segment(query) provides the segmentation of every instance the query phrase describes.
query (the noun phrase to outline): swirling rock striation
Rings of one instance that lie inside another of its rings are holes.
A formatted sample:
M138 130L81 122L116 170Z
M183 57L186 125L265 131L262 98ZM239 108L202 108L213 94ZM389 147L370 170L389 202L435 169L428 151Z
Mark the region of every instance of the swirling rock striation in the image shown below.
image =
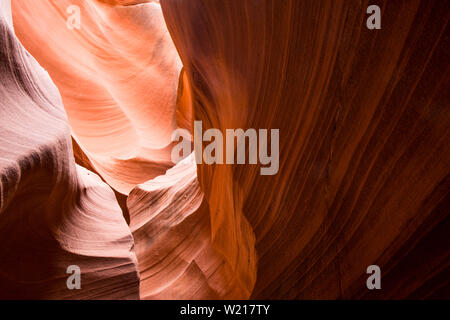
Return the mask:
M9 1L1 1L0 6L0 112L1 116L0 145L0 243L0 297L4 299L139 299L139 277L132 235L124 219L110 187L101 181L99 177L74 163L69 126L58 91L47 74L21 45L14 34ZM66 283L68 277L67 268L72 265L79 266L81 273L81 290L69 290Z
M369 31L365 25L369 1L333 0L171 0L151 1L105 0L14 0L10 17L9 1L0 2L2 11L0 170L0 231L1 249L0 279L5 297L79 298L138 298L152 299L301 298L429 298L449 296L449 198L450 144L448 3L438 0L377 1L382 10L382 29ZM170 160L171 134L177 127L192 131L194 120L201 120L205 129L280 129L278 174L261 177L259 165L196 165L193 154L175 166ZM87 273L80 292L65 289L66 265L77 264ZM366 290L366 266L378 264L382 271L382 290ZM80 9L80 29L67 26L74 4ZM47 70L59 93L45 73L14 37L12 21L18 38L35 59ZM121 216L120 207L129 222L129 228ZM113 188L115 194L93 172Z
M449 264L448 236L443 229L449 224L448 197L450 160L449 127L450 121L448 68L449 56L448 3L440 1L378 1L382 12L382 30L368 30L365 25L367 1L324 1L270 0L255 1L160 0L168 28L180 55L189 84L194 119L202 121L204 129L217 128L223 131L230 128L280 129L280 169L276 176L260 176L257 165L198 165L198 177L211 211L211 227L214 244L230 255L240 249L249 250L240 221L247 220L255 234L258 259L258 274L251 298L397 298L437 296L449 288L448 268ZM366 267L374 263L383 269L383 290L368 291L366 287Z
M160 6L156 1L129 6L111 6L95 0L52 0L48 1L32 0L19 0L12 3L16 34L25 47L49 73L59 90L68 116L73 136L96 170L108 184L125 196L137 185L162 174L174 164L170 161L171 135L176 127L176 106L178 79L181 63L165 25ZM72 13L67 9L75 5L79 9L80 29L67 28Z

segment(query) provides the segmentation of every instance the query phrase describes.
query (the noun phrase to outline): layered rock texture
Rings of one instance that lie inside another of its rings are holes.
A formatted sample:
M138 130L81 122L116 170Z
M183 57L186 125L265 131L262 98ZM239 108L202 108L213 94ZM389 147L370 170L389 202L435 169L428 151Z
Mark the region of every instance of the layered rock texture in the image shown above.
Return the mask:
M382 10L382 29L370 31L366 26L368 1L332 0L183 0L139 1L80 0L0 0L0 241L0 298L67 299L360 299L441 298L450 296L449 203L450 139L449 58L449 4L444 0L377 1ZM202 121L203 129L279 129L279 171L274 175L260 175L260 164L196 164L194 153L175 165L171 160L172 134L179 127L192 132L194 120ZM382 271L382 290L366 289L366 267L378 264ZM81 268L81 289L69 290L66 284L70 264ZM80 28L67 27L78 9Z
M69 125L58 91L45 71L24 49L14 34L8 1L2 1L0 20L0 69L1 75L0 96L1 123L0 138L0 170L1 174L0 195L0 239L2 244L0 248L0 298L24 298L28 299L49 298L96 299L100 298L135 299L139 297L139 276L133 238L111 188L95 174L76 164L73 155ZM82 290L69 290L66 284L67 270L70 265L77 265L83 272Z

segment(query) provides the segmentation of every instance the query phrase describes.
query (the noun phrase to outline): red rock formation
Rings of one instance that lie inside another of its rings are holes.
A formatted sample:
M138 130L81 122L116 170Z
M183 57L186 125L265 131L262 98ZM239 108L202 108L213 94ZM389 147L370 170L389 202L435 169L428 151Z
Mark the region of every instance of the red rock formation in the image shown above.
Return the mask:
M134 189L128 198L127 204L130 211L131 221L130 227L136 242L136 252L139 259L141 278L141 298L162 299L188 299L247 298L250 294L250 290L246 287L246 283L241 283L242 279L223 256L211 245L210 230L209 210L198 184L193 153L192 155L179 163L165 174L143 184Z
M367 1L252 1L160 0L166 22L181 57L191 89L194 119L202 120L204 128L280 128L280 169L276 176L260 176L258 166L250 165L216 166L200 165L198 172L201 187L211 208L211 228L215 244L227 252L236 252L239 247L240 220L247 218L256 236L256 248L259 256L257 280L252 298L352 298L361 297L398 298L426 296L449 285L448 268L448 238L441 228L448 223L449 126L450 122L448 69L449 63L448 3L440 1L379 1L383 12L381 30L368 30L365 26ZM369 293L365 285L366 267L377 263L389 279L382 291ZM430 250L425 261L420 258L426 249Z
M42 69L19 44L12 31L8 1L0 2L2 14L0 109L2 113L0 136L0 237L1 243L0 284L2 297L63 298L137 298L138 281L131 229L140 274L139 296L146 299L301 298L441 298L449 295L449 198L450 144L448 3L438 0L377 1L382 9L382 30L368 30L365 25L367 1L337 0L172 0L150 1L114 0L13 0L12 7L14 29L23 46L48 72L60 94ZM271 176L260 176L260 165L194 164L194 154L174 166L170 160L171 134L176 127L192 130L194 120L202 120L203 129L280 129L279 173ZM65 267L74 263L89 272L84 283L88 289L78 293L65 289ZM366 266L378 264L382 271L382 290L369 291L366 287ZM69 5L78 5L81 15L80 29L66 28ZM129 229L120 215L120 207L129 222ZM74 138L75 164L69 133ZM92 171L113 188L115 194Z
M187 128L192 120L188 80L181 76L177 110L176 105L180 62L165 25L160 7L155 3L127 7L102 5L95 1L77 1L83 21L79 32L66 28L67 15L64 10L74 1L17 1L13 5L16 32L24 45L48 71L61 93L77 145L76 152L81 163L95 170L118 192L128 195L127 208L133 233L136 240L137 255L142 276L141 285L141 296L145 298L232 298L249 298L257 274L253 232L243 217L237 217L236 228L243 228L228 240L235 246L230 252L211 244L210 215L207 202L197 213L203 197L197 183L195 164L181 164L154 180L149 180L165 172L170 165L170 136L177 125ZM160 193L187 193L197 195L192 199L179 199L173 195L163 203L153 204L151 199ZM177 215L181 216L176 223L167 225L157 234L154 229L166 224L164 219L174 220ZM191 228L197 232L186 234L185 244L179 244L179 235ZM190 184L184 187L179 179L189 179ZM50 36L41 30L56 29ZM156 190L147 191L145 185L155 186ZM166 182L163 186L158 185L160 179ZM193 201L196 205L185 202ZM237 250L239 244L243 249Z
M75 164L72 149L69 127L59 94L48 75L24 49L16 38L12 27L11 12L8 1L1 1L0 6L0 111L1 115L0 146L0 242L0 298L41 299L135 299L139 297L137 263L133 248L133 239L110 187L101 181L97 175ZM81 284L82 290L69 290L65 282L69 276L66 272L70 265L79 266L82 275Z
M27 49L49 73L60 91L74 137L90 160L93 166L111 186L123 194L128 194L133 187L165 172L173 164L170 160L170 137L176 126L176 103L178 80L181 64L165 25L159 4L155 3L125 7L110 7L91 0L65 0L61 1L19 0L12 3L15 28L18 37ZM70 14L65 10L73 4L80 8L81 29L68 29L66 24Z

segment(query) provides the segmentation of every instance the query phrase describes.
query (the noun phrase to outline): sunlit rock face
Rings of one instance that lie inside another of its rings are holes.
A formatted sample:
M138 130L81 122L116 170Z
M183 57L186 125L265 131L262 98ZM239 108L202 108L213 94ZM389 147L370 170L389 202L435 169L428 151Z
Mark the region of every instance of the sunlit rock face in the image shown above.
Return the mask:
M189 84L186 77L180 74L181 63L166 26L159 4L154 2L134 6L106 5L97 1L14 1L13 11L16 33L29 52L46 68L60 91L76 145L76 155L82 164L96 171L115 191L130 197L124 202L135 241L141 275L140 292L142 298L249 298L256 278L256 260L253 231L241 214L229 227L235 229L225 240L234 246L226 251L211 238L209 206L198 183L196 165L191 155L189 163L181 163L167 171L173 164L170 159L172 133L177 127L190 128L192 119ZM74 3L79 6L82 19L81 28L75 31L65 27L68 14L64 10ZM56 30L49 35L44 30ZM154 197L162 197L155 204Z
M254 260L244 267L236 268L227 260L234 257L233 253L222 253L216 249L215 244L211 242L211 233L209 209L197 180L196 167L194 160L194 153L190 156L169 170L166 174L138 186L130 194L127 201L131 219L130 227L133 233L136 244L136 253L139 258L141 279L141 292L142 298L151 299L192 299L249 298L254 281L250 282L246 277L248 270L256 270Z
M450 224L448 212L449 128L448 46L446 5L443 0L382 1L382 30L369 30L364 26L368 1L294 0L172 0L150 1L114 0L16 0L1 0L0 57L0 241L0 298L87 299L176 299L421 298L442 296L450 252L442 249ZM203 129L279 129L279 170L273 175L261 176L259 164L196 164L194 153L175 165L171 160L172 134L177 127L193 132L194 119L202 121ZM366 266L378 264L383 271L383 290L366 290ZM66 285L69 265L78 265L82 273L82 290L69 290ZM79 29L68 25L77 9L81 15Z
M88 157L92 165L113 188L124 194L128 194L134 186L164 173L172 164L170 160L171 134L176 127L176 104L178 81L181 64L166 27L159 4L155 2L133 6L111 6L90 0L66 0L60 1L20 0L12 2L16 34L27 49L49 73L59 90L69 119L74 138ZM80 30L67 28L69 13L65 10L74 5L78 6L81 19Z
M3 0L0 4L0 111L1 115L0 146L0 240L2 244L0 248L0 298L53 299L139 299L139 277L133 239L111 188L92 172L75 164L72 149L69 125L58 91L48 75L20 44L13 31L9 3ZM84 275L81 283L83 290L68 290L66 280L68 276L66 272L70 265L78 266Z

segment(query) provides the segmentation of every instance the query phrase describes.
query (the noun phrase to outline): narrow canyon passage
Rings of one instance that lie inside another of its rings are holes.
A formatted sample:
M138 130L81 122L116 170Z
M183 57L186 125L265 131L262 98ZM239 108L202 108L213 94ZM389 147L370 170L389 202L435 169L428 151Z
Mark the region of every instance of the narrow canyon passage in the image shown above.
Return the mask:
M450 167L449 50L448 4L438 0L378 1L382 14L382 29L372 30L366 27L368 1L324 0L163 0L159 1L105 0L1 0L0 87L0 238L0 298L25 297L36 299L391 299L443 297L449 289L449 171ZM200 163L195 151L177 164L172 161L173 133L182 128L194 136L194 121L201 121L203 132L213 128L224 134L231 129L279 130L277 170L274 175L260 175L262 163ZM366 290L367 266L378 265L383 271L383 290ZM82 272L82 290L66 290L67 266L78 265ZM79 25L70 25L79 14Z

